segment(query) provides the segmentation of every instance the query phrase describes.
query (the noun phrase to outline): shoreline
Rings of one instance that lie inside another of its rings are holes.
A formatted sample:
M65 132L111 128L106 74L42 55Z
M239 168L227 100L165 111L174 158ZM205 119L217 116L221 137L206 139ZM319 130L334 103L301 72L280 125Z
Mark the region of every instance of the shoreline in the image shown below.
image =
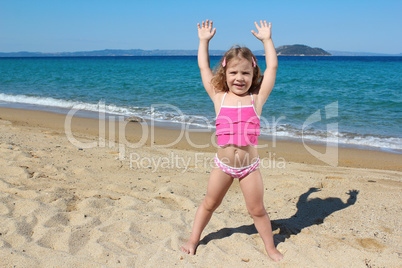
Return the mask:
M216 152L214 132L202 131L182 132L178 129L148 125L149 122L139 123L116 121L105 121L93 118L73 116L71 123L71 134L76 135L85 135L113 141L119 143L119 138L123 138L129 145L142 143L142 146L160 148L162 147L197 152ZM327 147L339 156L337 160L331 154L326 155L326 147L314 141L305 142L308 148L300 141L281 138L274 140L265 137L259 139L259 153L261 158L276 159L286 162L292 162L328 166L338 161L338 166L402 171L402 154L387 152L374 148L361 149L348 146ZM38 127L57 131L66 138L65 120L66 114L42 111L0 107L0 120L10 121L14 125L28 127ZM125 134L120 136L119 129L125 129ZM316 152L316 157L312 155L311 151ZM328 163L325 157L331 158ZM99 132L100 127L105 130Z
M1 99L0 103L0 107L28 110L43 111L65 115L79 107L76 114L77 117L92 118L98 119L101 115L106 116L105 120L124 120L131 116L138 117L146 121L153 121L158 127L170 129L179 129L183 127L198 131L215 130L214 119L213 115L204 116L193 113L184 114L180 109L178 113L173 115L162 111L155 111L154 115L151 107L132 107L108 105L103 102L94 103L43 98L30 97L22 95L16 95L16 100L12 95L0 94ZM273 137L278 140L305 142L316 144L335 143L340 147L379 151L402 154L401 139L399 132L392 131L385 136L377 129L366 129L362 131L349 129L350 130L341 130L331 131L325 130L325 126L315 127L311 129L307 128L306 133L303 133L304 128L297 123L293 127L294 121L284 122L282 116L278 118L272 117L272 129L270 129L271 123L269 117L264 118L264 123L261 127L261 133L260 140L269 140ZM168 104L161 105L167 105L168 109L173 108ZM344 123L340 121L338 123L341 127ZM182 123L185 120L192 123Z

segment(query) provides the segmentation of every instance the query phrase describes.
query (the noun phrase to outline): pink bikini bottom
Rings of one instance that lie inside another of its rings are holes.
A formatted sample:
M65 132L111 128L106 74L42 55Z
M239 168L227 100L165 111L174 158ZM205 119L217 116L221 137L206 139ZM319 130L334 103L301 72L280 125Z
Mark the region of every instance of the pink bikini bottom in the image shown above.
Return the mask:
M252 164L245 167L238 168L229 166L223 163L216 155L214 161L217 166L218 167L224 172L234 178L236 178L240 179L246 176L254 171L259 167L259 163L260 159L259 158L253 163Z

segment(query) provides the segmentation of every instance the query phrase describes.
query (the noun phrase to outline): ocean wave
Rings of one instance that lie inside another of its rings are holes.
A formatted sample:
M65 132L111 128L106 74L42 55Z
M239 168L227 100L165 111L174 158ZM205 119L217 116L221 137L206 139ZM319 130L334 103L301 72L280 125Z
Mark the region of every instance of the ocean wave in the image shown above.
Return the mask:
M341 144L358 146L379 148L380 149L388 149L398 151L402 151L402 138L380 135L376 135L360 134L348 132L342 132L331 130L324 130L311 128L304 130L288 124L277 125L276 129L262 128L261 133L268 136L275 136L285 138L290 138L316 142L330 144Z
M102 102L94 103L90 103L78 101L58 99L53 98L49 97L44 97L21 95L12 95L0 93L0 101L15 103L28 104L33 105L53 107L67 109L72 109L83 110L93 112L98 112L102 109L109 113L120 115L130 114L131 112L129 108L121 107L113 105L105 105L103 109Z
M297 131L297 133L290 131L277 131L276 134L277 136L286 138L287 137L298 139L307 140L315 142L324 143L331 145L335 144L356 145L354 146L372 147L382 149L387 149L399 151L402 151L402 139L397 137L386 137L371 135L362 135L356 134L350 135L350 133L339 133L335 135L331 133L323 134L323 130L317 130L316 134L313 132L309 134L300 135Z
M171 123L186 124L188 129L203 129L214 130L214 119L199 115L186 114L176 107L169 104L159 104L148 107L127 107L108 104L108 105L101 101L97 103L90 103L78 101L57 99L49 97L44 97L20 95L12 95L0 93L0 102L25 104L38 106L39 111L44 106L63 109L71 109L80 110L98 113L101 112L114 115L127 117L132 116L137 116L147 120L153 120L163 123ZM322 143L333 144L344 144L394 150L402 150L402 138L396 137L361 134L347 132L327 131L311 128L304 130L294 125L293 124L278 124L273 128L261 126L261 134L268 136L275 136L283 138L290 138L314 141Z

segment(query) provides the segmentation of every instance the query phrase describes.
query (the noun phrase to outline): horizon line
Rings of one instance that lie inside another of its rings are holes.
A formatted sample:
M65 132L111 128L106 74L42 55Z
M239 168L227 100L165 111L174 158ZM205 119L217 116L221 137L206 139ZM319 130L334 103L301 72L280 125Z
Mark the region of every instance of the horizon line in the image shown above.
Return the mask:
M136 48L124 49L106 48L104 49L87 50L69 51L47 52L33 51L29 51L25 50L8 52L0 52L0 54L15 54L19 53L38 54L49 54L49 56L60 54L88 53L92 52L119 51L132 51L155 52L159 51L164 52L170 51L171 52L178 52L182 51L191 52L197 52L199 49L146 49ZM402 56L402 53L389 53L377 52L355 51L331 50L325 50L325 51L336 54L340 53L351 54L366 54L365 56L375 55L394 56ZM223 49L212 49L208 51L215 52L219 52L219 53L227 51ZM162 56L193 56L191 55L159 55ZM257 52L264 52L264 49L251 50ZM135 56L143 56L141 55L132 55ZM151 55L142 55L145 56L153 56ZM283 45L276 47L277 49ZM300 45L299 43L294 45ZM288 44L284 46L289 46ZM108 56L107 54L103 56ZM114 55L109 55L112 56ZM213 56L215 55L210 55Z

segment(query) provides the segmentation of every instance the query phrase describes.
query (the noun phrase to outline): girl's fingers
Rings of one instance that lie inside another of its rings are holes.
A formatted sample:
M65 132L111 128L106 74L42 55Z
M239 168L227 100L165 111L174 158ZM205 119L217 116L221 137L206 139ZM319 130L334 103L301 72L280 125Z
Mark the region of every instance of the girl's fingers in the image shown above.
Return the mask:
M212 35L215 35L216 31L216 28L213 28L212 33Z
M197 23L197 25L199 29L204 28L211 28L212 30L213 25L213 21L209 21L208 18L206 21L202 21L201 26L200 23Z
M197 23L197 26L199 30L204 29L204 28L208 29L212 31L214 30L213 27L213 21L209 21L208 18L206 21L202 21L201 25L200 23Z

